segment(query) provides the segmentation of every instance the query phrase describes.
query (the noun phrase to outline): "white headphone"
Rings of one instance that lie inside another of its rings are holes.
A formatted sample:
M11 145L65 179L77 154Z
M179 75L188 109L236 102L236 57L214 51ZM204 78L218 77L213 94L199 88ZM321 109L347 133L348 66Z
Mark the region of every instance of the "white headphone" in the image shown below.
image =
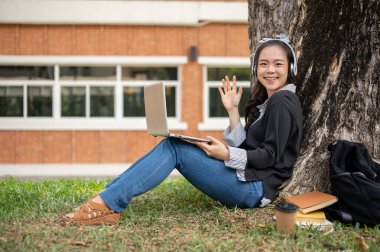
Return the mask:
M290 50L292 53L292 57L290 60L290 72L293 78L297 75L297 60L296 55L293 48L292 47L289 43L289 39L286 35L282 34L279 35L276 35L276 38L264 38L259 41L259 45L256 49L254 53L251 54L252 67L252 71L255 76L257 76L257 66L255 63L258 59L257 60L258 55L256 53L258 50L270 41L279 41L286 45Z

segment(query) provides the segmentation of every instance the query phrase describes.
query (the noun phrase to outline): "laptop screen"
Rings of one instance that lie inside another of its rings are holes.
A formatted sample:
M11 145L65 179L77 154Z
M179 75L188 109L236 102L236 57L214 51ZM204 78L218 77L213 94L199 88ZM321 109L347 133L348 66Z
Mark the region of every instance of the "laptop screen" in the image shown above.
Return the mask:
M147 130L149 134L157 136L167 136L169 133L167 121L166 100L165 92L165 88L163 82L158 82L160 83L155 83L144 87L144 96L145 110L147 126Z

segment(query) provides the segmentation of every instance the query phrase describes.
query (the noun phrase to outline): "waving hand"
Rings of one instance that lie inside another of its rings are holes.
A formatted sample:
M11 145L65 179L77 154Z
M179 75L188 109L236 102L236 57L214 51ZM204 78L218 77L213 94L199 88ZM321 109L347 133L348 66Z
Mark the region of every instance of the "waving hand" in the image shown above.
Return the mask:
M234 74L232 82L232 86L231 84L228 76L225 77L222 81L222 85L219 85L218 88L221 98L223 104L229 115L230 124L231 128L234 128L239 121L240 123L240 117L239 113L238 108L241 98L243 90L242 86L238 87L237 89L236 77Z

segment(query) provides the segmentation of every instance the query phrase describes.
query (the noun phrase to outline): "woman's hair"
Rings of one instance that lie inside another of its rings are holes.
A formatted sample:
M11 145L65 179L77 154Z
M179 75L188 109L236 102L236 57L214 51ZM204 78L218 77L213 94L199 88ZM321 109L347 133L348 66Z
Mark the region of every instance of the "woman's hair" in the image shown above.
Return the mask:
M247 130L250 125L259 117L259 111L257 106L265 102L268 97L267 92L264 86L257 80L255 84L252 86L250 98L245 107L245 120L246 124L245 129ZM261 52L264 48L271 46L280 46L285 52L288 63L288 73L286 83L292 83L293 79L290 66L293 59L293 55L291 50L288 45L284 44L282 41L276 40L272 40L265 42L265 44L260 46L254 54L258 56L254 58L253 66L257 68L258 63L258 59Z

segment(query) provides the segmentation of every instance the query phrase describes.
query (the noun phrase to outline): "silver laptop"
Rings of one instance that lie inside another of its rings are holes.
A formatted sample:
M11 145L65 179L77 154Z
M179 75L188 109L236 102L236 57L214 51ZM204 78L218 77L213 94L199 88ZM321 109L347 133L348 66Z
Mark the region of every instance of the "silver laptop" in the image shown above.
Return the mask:
M167 117L166 101L165 88L163 82L158 82L144 87L144 92L145 112L146 116L147 128L149 134L155 136L170 137L177 138L185 140L207 142L211 143L211 141L206 139L175 134L170 133L168 128Z

